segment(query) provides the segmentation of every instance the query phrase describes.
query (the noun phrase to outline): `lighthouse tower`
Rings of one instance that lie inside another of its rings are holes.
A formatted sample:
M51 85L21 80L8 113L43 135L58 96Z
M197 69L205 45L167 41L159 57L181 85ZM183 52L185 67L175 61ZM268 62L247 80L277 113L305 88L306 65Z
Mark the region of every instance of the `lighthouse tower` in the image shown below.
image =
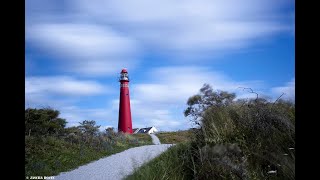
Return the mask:
M120 83L120 95L119 112L118 131L122 131L122 132L131 134L133 133L132 129L132 125L131 112L130 105L129 86L129 78L128 73L126 69L122 69L119 79Z

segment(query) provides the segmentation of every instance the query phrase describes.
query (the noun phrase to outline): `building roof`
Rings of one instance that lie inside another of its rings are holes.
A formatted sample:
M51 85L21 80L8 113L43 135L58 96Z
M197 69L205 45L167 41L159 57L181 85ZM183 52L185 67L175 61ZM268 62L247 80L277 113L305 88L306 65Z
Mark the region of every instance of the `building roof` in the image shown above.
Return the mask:
M136 133L147 133L154 127L149 127L145 128L140 128L138 132Z
M142 128L137 132L140 133L145 133L149 132L152 127L148 127L150 128Z

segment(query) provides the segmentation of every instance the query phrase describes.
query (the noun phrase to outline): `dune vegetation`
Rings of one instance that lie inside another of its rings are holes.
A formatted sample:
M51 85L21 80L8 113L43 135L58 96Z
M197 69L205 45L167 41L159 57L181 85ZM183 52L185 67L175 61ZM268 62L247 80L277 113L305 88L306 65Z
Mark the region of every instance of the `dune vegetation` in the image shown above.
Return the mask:
M279 97L276 101L271 101L259 97L259 95L251 90L251 92L256 94L256 98L250 99L236 99L236 94L223 91L219 91L215 92L210 85L206 84L201 88L199 93L189 98L187 101L188 106L184 113L194 124L196 128L188 130L188 141L183 140L158 157L143 166L126 179L280 179L295 179L295 104L290 101L283 100ZM171 143L176 141L170 139L169 133L161 135L162 141ZM178 138L176 132L171 134L173 139L184 139L185 137Z
M65 128L67 121L59 117L59 111L51 108L33 109L29 108L25 110L25 172L26 176L51 176L74 169L80 166L99 159L103 157L111 155L133 147L152 144L152 141L150 136L146 134L134 134L130 135L121 133L116 133L113 128L109 128L102 132L99 131L99 127L94 120L85 120L79 123L79 126Z

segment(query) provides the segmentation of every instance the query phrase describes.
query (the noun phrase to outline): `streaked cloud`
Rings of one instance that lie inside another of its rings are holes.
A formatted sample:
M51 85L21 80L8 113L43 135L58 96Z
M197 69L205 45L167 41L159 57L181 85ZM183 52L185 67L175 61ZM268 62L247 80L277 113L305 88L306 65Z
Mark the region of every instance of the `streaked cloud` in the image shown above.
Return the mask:
M63 72L71 71L79 75L108 75L113 74L123 67L133 68L138 60L135 59L138 49L135 41L105 26L94 25L90 24L66 23L45 23L41 24L33 24L27 27L26 32L26 40L31 42L39 48L48 51L48 54L59 57L64 66L58 68Z
M25 82L25 92L27 95L36 94L46 93L49 94L55 94L71 96L89 96L104 93L106 92L107 88L96 82L95 81L79 80L70 77L64 76L55 76L53 77L26 77Z
M244 92L237 87L250 87L256 89L261 88L262 84L260 81L256 81L238 82L231 79L231 78L220 72L211 71L210 69L205 67L187 66L178 66L176 67L166 67L158 68L151 70L147 76L155 78L153 82L149 84L136 84L131 88L133 88L135 97L139 97L139 99L156 103L162 103L166 105L174 103L185 103L189 97L199 92L199 90L205 83L209 83L215 90L223 90L231 92L238 92L240 95L247 92Z
M181 119L180 120L181 115L179 111L178 113L178 117L176 117L176 113L173 108L163 107L160 103L160 107L156 102L152 102L152 99L151 99L147 101L142 101L135 99L131 98L131 104L132 120L133 128L141 128L154 126L159 130L166 130L164 131L173 130L184 129L189 128L189 127L186 122L188 122Z
M81 108L77 106L65 106L61 108L59 108L61 113L61 117L66 118L68 122L67 127L76 126L78 126L80 121L81 122L85 120L92 120L96 121L96 125L101 125L100 130L105 130L102 128L109 127L116 127L113 125L116 125L117 121L117 117L116 115L112 116L112 111L107 108Z
M140 44L159 53L165 53L171 55L179 55L180 59L188 57L201 57L202 53L210 53L210 51L215 51L229 50L243 48L258 42L257 40L265 39L281 33L293 31L294 27L292 20L292 12L283 13L279 11L294 2L288 1L284 1L268 0L264 1L246 0L240 2L235 0L218 1L210 0L194 1L190 0L184 1L174 1L170 0L154 1L141 0L135 1L101 1L79 0L75 1L73 10L79 13L86 13L93 19L105 24L110 24L115 28L138 40Z
M86 97L100 96L105 94L112 93L112 89L105 85L103 85L98 82L90 80L79 80L81 79L65 76L34 76L30 77L25 77L25 107L51 107L61 109L63 107L69 106L82 100Z
M59 70L75 72L79 75L99 76L115 74L115 68L127 67L132 69L138 65L142 56L150 51L169 56L168 61L185 62L190 59L194 61L221 53L231 53L235 50L246 48L280 34L294 31L294 17L291 12L280 11L295 3L288 0L279 1L275 0L265 0L261 1L249 0L238 1L234 0L218 1L210 0L194 1L190 0L184 1L161 0L152 2L145 0L131 1L99 0L95 1L83 0L68 1L63 3L50 1L46 3L36 0L31 0L27 3L27 15L26 38L29 42L50 53L61 57L65 66Z
M284 86L276 87L275 87L271 89L272 93L276 96L278 96L274 98L277 98L283 94L282 99L295 100L295 79L294 77L291 81L287 82Z

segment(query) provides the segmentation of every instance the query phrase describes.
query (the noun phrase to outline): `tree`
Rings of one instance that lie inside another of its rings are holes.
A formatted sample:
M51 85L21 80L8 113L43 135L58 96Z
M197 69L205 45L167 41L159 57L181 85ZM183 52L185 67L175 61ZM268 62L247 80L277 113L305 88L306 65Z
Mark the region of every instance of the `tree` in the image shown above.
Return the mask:
M65 128L65 132L67 135L72 133L76 135L80 135L81 133L81 129L80 131L79 127L72 126L72 127Z
M66 124L66 120L58 117L60 113L58 110L55 110L51 108L35 109L29 108L25 110L25 134L30 136L31 135L57 135L61 134Z
M79 122L80 124L80 126L78 126L82 133L84 133L86 135L92 136L96 136L99 132L99 130L100 126L96 126L96 122L93 120L84 120L83 122Z
M105 129L106 134L114 134L115 133L114 128L115 127L109 127Z
M236 98L235 93L229 93L225 91L220 91L214 92L212 88L209 84L204 84L199 93L195 95L190 97L187 102L188 107L187 108L184 112L185 117L191 116L189 117L193 118L190 120L196 124L196 125L200 125L200 119L203 114L209 107L216 106L220 107L221 106L226 106L232 103L232 101Z

